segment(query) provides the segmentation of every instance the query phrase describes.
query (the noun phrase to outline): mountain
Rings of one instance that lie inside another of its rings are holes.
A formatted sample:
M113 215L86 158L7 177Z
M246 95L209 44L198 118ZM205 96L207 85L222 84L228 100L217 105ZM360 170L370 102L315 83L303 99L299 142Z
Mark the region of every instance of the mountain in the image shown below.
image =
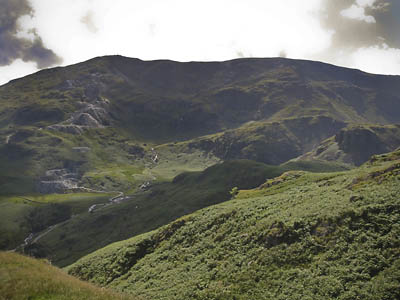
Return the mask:
M269 180L256 189L242 190L232 200L200 210L153 231L110 245L87 256L67 268L70 274L97 284L152 299L362 299L398 299L400 295L400 258L399 254L400 218L400 150L390 153L373 157L370 161L358 168L346 172L326 173L312 173L301 171L291 171Z
M398 248L399 225L400 97L398 90L400 76L375 75L317 62L279 58L263 59L240 59L223 62L200 62L146 61L118 56L105 56L71 66L48 69L0 86L0 248L49 259L53 264L67 268L70 274L97 284L151 299L288 299L397 299L400 280ZM12 279L1 294L12 297L69 298L125 297L72 280L42 263L9 253L0 256L0 275ZM32 284L11 294L12 283L34 280ZM43 281L50 284L37 286Z
M228 200L232 188L254 188L266 179L279 175L288 170L331 171L345 170L362 164L372 155L392 151L400 146L399 131L400 115L399 76L376 75L317 62L278 58L264 59L241 59L223 62L200 62L146 61L118 56L98 57L76 65L50 69L13 81L0 87L0 249L17 249L39 257L49 257L55 264L64 266L89 253L110 243L152 230L198 209Z
M385 125L400 122L400 97L398 93L399 76L374 75L317 62L279 58L263 59L241 59L223 62L202 62L144 61L118 56L98 57L76 65L50 69L13 81L0 87L0 138L3 142L0 147L1 166L0 189L2 194L20 194L64 192L78 186L131 189L142 182L114 171L135 165L139 175L147 166L143 157L150 156L155 145L195 139L190 150L197 149L206 154L210 151L221 159L253 159L270 164L279 164L310 151L322 141L334 135L349 124L374 124ZM64 176L54 176L54 169L65 169ZM209 166L212 162L204 158L203 163ZM177 173L167 177L172 179Z

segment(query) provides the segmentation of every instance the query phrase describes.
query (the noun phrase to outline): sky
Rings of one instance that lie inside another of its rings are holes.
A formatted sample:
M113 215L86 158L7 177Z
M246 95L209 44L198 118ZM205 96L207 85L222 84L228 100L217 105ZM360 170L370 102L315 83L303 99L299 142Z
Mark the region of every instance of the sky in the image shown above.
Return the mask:
M98 56L119 54L144 60L165 59L180 61L218 61L246 57L281 57L316 60L361 70L372 73L400 75L400 0L200 0L13 0L0 0L0 85L44 68L74 64Z

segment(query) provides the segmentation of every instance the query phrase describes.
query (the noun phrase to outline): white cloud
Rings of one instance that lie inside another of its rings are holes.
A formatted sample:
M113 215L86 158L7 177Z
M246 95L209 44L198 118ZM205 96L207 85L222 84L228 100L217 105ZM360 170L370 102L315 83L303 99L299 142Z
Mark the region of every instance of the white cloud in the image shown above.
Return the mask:
M247 1L239 0L202 1L172 0L132 1L114 0L111 5L109 0L90 1L86 0L32 0L36 12L35 25L47 46L63 57L66 64L84 60L98 55L119 54L146 59L168 58L181 61L198 60L223 60L237 57L237 53L255 56L278 56L283 49L290 57L300 57L309 56L330 46L331 32L321 28L316 12L320 6L321 0L310 0L306 2L295 0L270 1L256 0ZM90 33L80 19L89 11L93 12L91 16L98 30L96 34Z
M16 59L11 65L0 67L0 85L4 84L13 79L28 75L37 71L36 64L35 62L24 62L20 59Z
M374 17L370 15L366 15L364 6L354 5L352 5L352 6L340 12L341 15L348 18L366 22L369 23L376 23L376 21ZM363 2L360 0L356 2ZM368 1L364 0L364 3Z
M368 7L366 6L372 7L375 3L378 0L356 0L356 4L359 6L364 7Z
M198 1L176 0L152 0L146 1L131 0L30 0L35 11L34 17L25 17L20 20L24 29L35 28L46 46L64 59L64 66L99 56L117 54L148 60L165 58L181 61L198 61L225 60L240 57L275 57L283 54L290 58L319 59L341 65L360 68L367 71L385 73L399 70L392 65L399 50L379 47L362 48L353 53L345 52L340 54L339 49L332 49L332 40L335 32L321 25L325 0L309 0L305 1L291 0L270 1L262 0L208 0ZM383 3L376 0L354 0L354 4L340 13L344 17L361 21L360 25L366 26L377 21L372 16L366 14L369 9L377 9ZM19 61L8 67L0 68L0 85L8 80L37 70L32 64ZM383 63L380 68L368 56L379 58ZM26 30L19 33L25 36L30 36ZM383 65L390 70L385 72Z
M391 48L384 44L383 46L376 46L361 48L356 51L352 54L353 67L358 68L371 73L383 74L392 75L400 74L400 49Z

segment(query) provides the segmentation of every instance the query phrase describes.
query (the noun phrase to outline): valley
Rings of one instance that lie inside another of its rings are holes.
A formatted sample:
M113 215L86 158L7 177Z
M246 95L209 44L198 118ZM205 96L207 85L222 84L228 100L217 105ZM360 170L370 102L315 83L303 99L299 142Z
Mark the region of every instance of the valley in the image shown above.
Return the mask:
M124 293L117 297L142 297L146 299L306 299L373 299L395 299L398 295L392 287L398 283L398 226L400 119L400 76L375 75L318 62L280 58L262 59L254 58L217 62L176 62L167 60L147 61L119 56L104 56L74 65L49 69L12 81L0 88L0 249L45 259L83 280ZM3 259L26 260L15 253L2 253Z

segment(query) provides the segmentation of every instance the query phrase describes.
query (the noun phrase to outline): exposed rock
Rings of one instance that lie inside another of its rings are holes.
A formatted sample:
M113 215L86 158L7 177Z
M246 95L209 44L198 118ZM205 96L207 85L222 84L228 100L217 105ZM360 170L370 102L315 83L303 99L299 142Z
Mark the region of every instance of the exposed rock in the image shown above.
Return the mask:
M75 117L72 122L72 124L82 126L93 128L97 128L102 127L97 120L87 113L81 113Z
M39 193L45 194L60 193L64 193L67 191L78 187L78 182L74 180L65 179L67 180L51 181L40 181L37 187Z
M340 162L345 164L354 165L360 165L368 160L373 155L394 151L400 144L400 125L387 125L383 126L377 125L358 125L356 126L350 126L341 130L334 136L325 140L311 151L297 158L297 160L310 160L315 159L320 160Z
M49 126L46 128L50 130L58 131L71 134L79 135L83 133L83 130L81 126L75 125L68 125L57 124Z
M41 177L39 183L38 181L37 188L38 192L45 194L58 193L64 193L69 190L78 188L78 174L71 172L67 169L52 169L54 170L49 170L45 172L45 176Z
M84 112L92 116L98 122L102 125L107 126L105 125L109 125L109 122L110 118L108 113L104 108L93 105L90 104L85 110Z
M52 125L47 127L48 129L53 130L59 131L72 134L82 134L85 129L94 128L101 128L110 125L110 121L111 119L106 109L100 106L106 106L108 102L101 100L103 101L97 101L99 105L95 105L90 103L80 102L81 109L78 111L72 114L72 116L66 120L58 124Z
M45 172L45 176L47 177L54 178L58 178L62 176L68 172L68 170L66 169L52 169L54 170L49 170Z
M86 153L90 151L90 148L88 147L73 147L72 150L76 152L82 153Z

